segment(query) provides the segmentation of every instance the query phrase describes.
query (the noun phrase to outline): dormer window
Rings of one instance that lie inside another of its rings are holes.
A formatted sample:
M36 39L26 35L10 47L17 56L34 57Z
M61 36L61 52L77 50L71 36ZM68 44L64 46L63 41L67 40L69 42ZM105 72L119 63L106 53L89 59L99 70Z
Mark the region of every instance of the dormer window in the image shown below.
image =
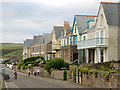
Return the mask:
M100 19L100 25L103 26L103 14L101 14Z

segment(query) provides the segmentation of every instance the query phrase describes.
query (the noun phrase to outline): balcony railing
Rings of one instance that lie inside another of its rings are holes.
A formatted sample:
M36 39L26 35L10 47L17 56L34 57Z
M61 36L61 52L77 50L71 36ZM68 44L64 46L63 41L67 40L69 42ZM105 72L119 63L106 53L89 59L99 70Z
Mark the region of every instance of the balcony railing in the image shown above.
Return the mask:
M56 44L52 45L52 50L59 50L61 45L59 44Z
M108 45L108 39L106 38L96 38L87 40L78 41L77 45L77 49L91 48L94 47L107 47Z

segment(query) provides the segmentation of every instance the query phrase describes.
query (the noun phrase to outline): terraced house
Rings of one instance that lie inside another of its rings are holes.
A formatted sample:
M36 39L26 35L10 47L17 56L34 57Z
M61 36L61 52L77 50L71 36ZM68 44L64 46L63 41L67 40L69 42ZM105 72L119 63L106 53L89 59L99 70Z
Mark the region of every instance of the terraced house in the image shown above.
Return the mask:
M31 46L31 52L32 56L41 56L45 58L46 58L46 48L45 47L47 44L48 43L52 40L52 35L48 33L44 33L43 35L33 36L33 46Z
M53 29L52 34L49 34L45 33L42 35L35 36L34 35L33 40L26 40L24 43L23 58L26 58L32 56L42 56L47 60L49 60L57 58L61 58L65 60L66 62L71 63L98 63L105 62L113 60L120 60L120 54L119 56L120 50L120 23L119 19L120 17L119 12L120 3L105 2L101 2L97 16L93 15L75 15L74 17L73 24L72 28L70 27L69 22L64 21L64 26L54 26Z
M61 31L65 29L64 28L63 26L55 26L53 27L52 36L52 52L55 53L55 58L61 58L60 54L61 55L60 49L61 47L61 40L58 38L60 38L62 34Z
M61 58L67 62L70 63L70 51L71 51L69 46L70 44L70 37L72 29L71 28L69 24L70 23L65 21L64 24L64 28L61 32L62 34L60 38L58 39L61 40L61 46L60 50L61 54Z
M78 37L77 48L79 51L79 59L81 63L98 63L114 60L120 60L120 55L118 55L120 52L120 36L119 23L118 19L120 15L118 13L118 3L102 2L101 2L96 21L94 18L92 19L87 20L86 25L87 23L86 29L81 32L83 33L80 33L80 40Z
M24 42L23 55L23 59L33 56L31 54L31 47L33 43L33 39L26 39Z
M35 35L37 36L33 36L33 45L31 47L31 52L32 56L41 56L43 52L42 51L42 47L41 49L43 42L43 35Z
M81 58L78 58L80 54L81 55L84 55L81 53L78 55L78 54L79 52L84 52L82 53L86 54L86 51L84 50L80 51L78 51L77 47L78 43L77 45L78 42L76 41L78 41L82 38L81 35L82 31L84 31L87 27L87 22L92 23L91 21L95 19L97 17L94 15L75 15L74 18L72 30L70 38L71 53L71 61L73 62L77 62L80 60L77 60ZM84 60L84 58L82 58L83 62ZM86 37L83 38L86 39ZM85 56L81 56L83 57Z

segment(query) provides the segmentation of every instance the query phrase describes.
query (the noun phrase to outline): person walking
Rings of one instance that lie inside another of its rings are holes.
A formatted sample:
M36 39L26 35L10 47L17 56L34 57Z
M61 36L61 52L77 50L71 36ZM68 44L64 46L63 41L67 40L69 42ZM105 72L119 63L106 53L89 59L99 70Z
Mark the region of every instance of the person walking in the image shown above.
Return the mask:
M38 68L37 71L38 77L40 73L40 68Z
M28 75L30 78L30 71L28 71Z
M36 69L34 69L34 75L36 78Z
M14 74L14 79L17 79L17 72L18 71L14 70L15 71Z

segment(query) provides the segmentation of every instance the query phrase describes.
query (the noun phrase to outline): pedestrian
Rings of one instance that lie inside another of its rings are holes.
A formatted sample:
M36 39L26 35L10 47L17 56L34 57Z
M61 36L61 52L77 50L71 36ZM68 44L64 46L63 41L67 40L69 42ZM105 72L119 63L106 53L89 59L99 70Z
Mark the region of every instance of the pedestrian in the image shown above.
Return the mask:
M28 71L28 75L30 78L30 71Z
M17 72L18 71L14 70L14 79L17 79Z
M37 70L38 75L39 77L40 71L39 67Z
M36 68L34 71L34 75L36 78Z

